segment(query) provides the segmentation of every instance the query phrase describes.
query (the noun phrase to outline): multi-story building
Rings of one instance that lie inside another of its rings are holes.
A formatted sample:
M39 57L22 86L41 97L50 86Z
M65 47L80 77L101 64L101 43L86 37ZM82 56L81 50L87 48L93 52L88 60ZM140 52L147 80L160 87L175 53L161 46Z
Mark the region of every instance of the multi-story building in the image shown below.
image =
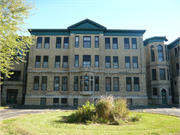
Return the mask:
M179 95L180 97L180 80L179 71L180 55L180 37L179 37L168 45L168 49L170 60L169 58L170 62L170 67L171 71L170 69L171 73L170 71L171 77L171 88L172 92L173 102L179 102L180 100Z
M88 19L86 19L70 26L66 29L29 29L29 32L37 37L35 44L29 50L27 70L26 71L27 75L24 79L27 83L25 99L24 105L73 105L75 106L84 104L87 100L93 103L102 95L112 95L117 98L122 97L126 97L132 105L148 105L148 103L163 104L170 104L172 97L170 94L171 89L169 71L169 62L166 58L167 47L163 44L167 39L164 37L155 37L147 39L143 43L143 35L146 30L131 30L109 29L95 22ZM3 93L4 99L9 97L4 88ZM152 50L154 50L153 55L155 56L152 56ZM7 84L5 80L4 85ZM153 45L154 49L151 48Z
M126 97L131 101L133 105L148 105L145 77L146 78L144 54L143 39L144 30L115 30L109 29L99 24L88 19L82 21L70 26L66 29L30 29L29 32L37 37L37 41L35 45L30 48L28 69L27 88L25 99L25 104L28 105L50 105L57 104L82 105L88 100L92 102L96 99L105 94L109 95L110 94L116 97Z
M149 38L144 41L145 58L146 71L147 77L146 81L147 83L147 92L149 103L156 104L170 104L172 103L171 88L170 82L169 65L169 61L167 53L167 45L164 45L164 41L167 41L166 37L151 37L153 38Z

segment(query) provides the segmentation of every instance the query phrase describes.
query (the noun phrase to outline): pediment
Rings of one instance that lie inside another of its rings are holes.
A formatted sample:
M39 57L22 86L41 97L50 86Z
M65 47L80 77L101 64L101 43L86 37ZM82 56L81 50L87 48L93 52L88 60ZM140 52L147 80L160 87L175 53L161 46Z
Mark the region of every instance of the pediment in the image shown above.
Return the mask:
M91 20L87 19L84 20L79 22L68 27L68 29L78 29L76 30L81 29L98 29L103 30L101 29L105 29L107 28Z

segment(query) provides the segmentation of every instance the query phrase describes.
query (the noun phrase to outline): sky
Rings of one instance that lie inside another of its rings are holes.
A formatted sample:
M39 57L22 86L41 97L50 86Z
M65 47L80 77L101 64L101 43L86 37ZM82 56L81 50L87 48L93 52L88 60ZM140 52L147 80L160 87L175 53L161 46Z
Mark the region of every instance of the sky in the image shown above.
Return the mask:
M69 26L87 18L96 22L104 26L108 29L133 29L146 30L145 34L143 35L143 39L149 38L155 36L165 36L169 40L164 44L169 44L180 36L180 0L25 0L29 2L35 2L35 5L38 10L31 10L31 13L36 15L30 16L30 18L24 21L29 24L23 27L27 28L50 29L50 28L55 29L53 28L60 29L65 29Z

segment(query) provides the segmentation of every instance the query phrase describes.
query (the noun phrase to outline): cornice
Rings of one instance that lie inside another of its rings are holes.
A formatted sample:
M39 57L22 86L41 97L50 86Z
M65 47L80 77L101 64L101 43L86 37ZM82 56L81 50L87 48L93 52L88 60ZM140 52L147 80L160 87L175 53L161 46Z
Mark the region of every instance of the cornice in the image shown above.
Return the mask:
M180 37L179 37L176 39L167 46L168 50L169 50L178 45L179 43L180 45Z
M157 42L161 42L168 41L166 37L167 36L157 36L149 38L145 40L144 41L144 46L145 46L150 43Z

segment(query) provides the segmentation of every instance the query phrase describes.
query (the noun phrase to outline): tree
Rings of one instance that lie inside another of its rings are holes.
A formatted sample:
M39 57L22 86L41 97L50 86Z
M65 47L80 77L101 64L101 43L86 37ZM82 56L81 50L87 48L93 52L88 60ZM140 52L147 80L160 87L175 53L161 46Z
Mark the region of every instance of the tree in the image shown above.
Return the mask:
M0 0L0 72L1 74L5 74L9 79L12 74L14 73L9 71L14 68L13 67L14 63L25 62L24 57L19 57L22 56L26 56L27 48L34 44L33 40L36 37L32 36L26 36L22 35L20 36L21 33L25 34L28 31L22 26L26 24L24 21L25 19L29 18L30 14L30 10L34 8L35 7L34 3L29 3L29 4L24 0ZM4 79L3 78L0 74L0 79ZM1 97L1 88L0 90L0 99ZM16 55L19 54L20 56ZM1 98L0 101L1 103Z
M24 34L28 31L22 26L26 24L25 23L24 20L30 17L30 9L35 8L34 3L32 3L28 4L26 1L22 0L0 0L0 69L1 73L3 73L9 78L14 73L9 71L14 68L12 67L15 63L19 63L20 61L25 62L23 57L19 57L22 56L26 56L27 48L34 44L33 39L36 37L32 36L20 36L18 35L22 33ZM20 56L16 55L19 54ZM3 79L2 75L1 78Z

